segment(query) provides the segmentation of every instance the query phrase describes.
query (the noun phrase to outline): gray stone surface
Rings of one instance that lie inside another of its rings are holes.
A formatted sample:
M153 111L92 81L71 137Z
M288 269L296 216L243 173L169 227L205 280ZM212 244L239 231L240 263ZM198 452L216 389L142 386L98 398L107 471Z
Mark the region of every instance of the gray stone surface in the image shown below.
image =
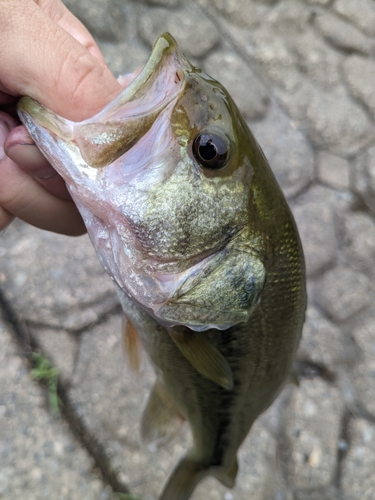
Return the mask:
M347 320L367 307L371 300L371 284L369 280L365 275L344 266L339 266L325 273L322 279L317 298L319 304L328 314L331 317L339 322Z
M348 264L353 267L363 271L367 274L371 273L374 266L375 252L375 222L373 218L367 214L359 212L360 213L349 213L343 218L344 232L344 250L346 259Z
M314 176L314 161L312 149L301 131L293 127L284 111L280 107L273 103L265 119L260 122L250 123L250 128L261 146L285 195L288 197L294 196L308 185Z
M20 500L26 497L31 500L82 500L82 498L93 500L111 500L115 498L112 493L93 472L93 464L87 453L73 439L66 424L59 419L52 416L46 407L46 401L40 388L31 378L27 364L22 360L6 325L0 316L0 498L7 500Z
M334 154L341 156L355 153L362 148L374 141L374 129L365 111L350 99L347 90L343 87L339 87L331 92L327 92L321 93L316 91L311 94L304 97L308 100L306 108L306 118L309 135L312 141L318 148L325 149ZM350 121L346 118L350 116Z
M265 86L257 77L251 69L246 66L243 59L233 52L218 51L209 55L205 61L204 70L211 76L224 85L247 119L254 120L264 118L268 109L270 98Z
M375 486L374 464L375 448L375 428L374 424L362 419L356 419L350 422L349 433L351 441L351 446L343 464L342 477L342 483L345 500L372 500L374 496Z
M302 337L297 355L298 359L310 361L319 365L323 365L333 371L342 364L345 363L347 355L346 350L347 339L344 333L340 329L327 319L315 308L309 307L306 312L306 318Z
M316 25L319 32L332 44L342 50L367 54L369 54L373 48L373 41L365 36L358 30L350 24L340 19L333 14L325 13L327 14L318 15L316 19Z
M366 34L370 36L375 36L375 6L373 0L336 0L333 5L333 9L340 15L356 26Z
M341 415L343 404L339 390L318 379L312 380L303 380L291 400L285 428L287 448L285 451L289 456L287 471L289 482L297 490L309 490L329 486L334 479L341 422Z
M25 225L15 224L7 229L6 238L0 241L0 271L7 298L18 311L22 319L38 324L73 330L82 328L96 321L101 315L115 307L117 302L112 283L100 265L88 237L70 238L40 230L37 235L35 230Z
M139 24L139 32L142 37L151 47L158 36L165 31L169 31L177 40L182 51L188 56L201 57L207 54L219 41L219 33L214 25L209 18L202 16L200 10L192 3L185 3L185 7L178 10L169 11L163 8L151 8L144 11L140 17Z
M120 0L102 0L99 2L93 2L90 0L65 0L64 2L69 9L80 19L87 28L99 38L105 40L109 40L113 42L125 40L126 36L126 17L123 7L124 3Z
M318 178L321 183L325 184L338 189L350 189L350 167L347 160L323 151L320 151L317 156Z
M366 58L354 55L347 58L344 64L344 73L345 77L353 96L361 101L366 105L373 115L375 115L375 100L372 83L375 78L375 62Z
M306 262L306 267L308 275L313 275L318 273L329 265L335 257L337 245L334 220L334 210L336 205L340 203L339 199L335 195L332 190L319 186L315 186L297 200L292 208L297 224L300 229L300 234L304 249Z
M375 402L374 398L375 384L375 325L372 318L367 320L367 322L353 332L354 338L361 351L361 357L359 362L354 369L354 379L355 397L363 408L375 418Z
M69 0L65 1L93 33L112 71L118 76L144 66L156 37L168 29L177 39L183 52L196 64L218 78L231 90L267 157L292 206L304 245L308 275L309 309L296 365L300 381L299 388L289 383L276 402L258 420L240 452L240 470L235 490L227 490L212 478L201 483L192 497L196 500L374 500L374 400L375 386L374 348L375 168L375 47L375 4L373 0L182 0ZM48 234L15 222L0 238L0 290L14 311L17 327L58 367L77 416L82 418L86 434L93 436L107 453L109 463L100 468L117 470L121 478L141 500L156 499L166 479L188 445L189 434L186 430L164 449L153 451L141 446L138 436L139 419L154 375L147 368L138 380L126 373L120 345L120 315L110 280L104 275L87 238L74 239ZM0 497L6 500L56 498L113 499L113 493L92 472L92 465L84 445L76 443L69 430L69 418L52 419L39 387L31 380L22 353L13 345L8 329L0 326Z
M375 147L370 148L361 155L355 158L353 168L353 186L356 193L359 194L363 201L372 212L375 213Z

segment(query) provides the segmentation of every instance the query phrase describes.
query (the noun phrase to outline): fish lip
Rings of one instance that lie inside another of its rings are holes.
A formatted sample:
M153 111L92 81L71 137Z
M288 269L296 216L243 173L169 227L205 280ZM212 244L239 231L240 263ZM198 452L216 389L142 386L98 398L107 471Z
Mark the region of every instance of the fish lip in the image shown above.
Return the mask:
M138 75L134 79L117 97L95 116L81 122L80 125L90 123L103 121L114 118L122 107L128 105L134 101L138 100L152 88L152 82L158 79L167 63L168 55L174 60L176 79L181 82L183 87L186 80L185 71L191 70L191 65L179 51L177 43L173 37L166 32L159 36L154 45L148 60ZM172 92L172 95L168 97L168 93L166 89L164 93L164 98L156 100L155 108L164 108L173 98L176 92Z
M191 65L179 51L177 43L173 37L167 31L159 36L154 45L148 60L142 70L132 82L111 102L94 116L80 122L76 122L62 118L46 108L30 97L24 96L20 99L17 106L19 114L28 116L39 125L52 132L57 136L66 141L72 141L74 137L73 129L76 125L80 126L92 123L104 121L113 118L120 108L138 98L140 93L147 93L153 80L159 77L165 63L168 55L172 56L176 63L176 79L186 81L185 71L191 69ZM164 95L168 102L172 99L167 99L167 91Z

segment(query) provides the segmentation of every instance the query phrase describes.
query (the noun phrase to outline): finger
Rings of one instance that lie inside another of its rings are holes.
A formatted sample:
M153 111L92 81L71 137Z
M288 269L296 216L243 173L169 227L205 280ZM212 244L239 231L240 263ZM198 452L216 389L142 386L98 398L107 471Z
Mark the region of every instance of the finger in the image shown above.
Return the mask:
M35 145L24 126L20 126L13 129L8 136L4 144L4 151L13 161L28 173L51 193L59 198L71 201L71 198L64 181L53 168Z
M67 8L60 0L34 0L40 7L43 11L47 13L49 17L71 35L97 58L101 62L105 65L105 61L98 46L89 32L85 27Z
M76 207L72 201L68 201L57 198L48 192L34 179L18 166L8 157L4 157L0 162L0 175L1 179L0 188L0 205L2 209L32 225L47 230L68 235L76 236L85 233L85 227L81 217Z
M13 95L29 95L53 111L69 119L78 121L95 114L116 96L121 90L121 86L105 66L83 46L61 27L54 22L42 9L31 0L16 0L10 10L7 2L0 2L0 20L2 32L0 39L0 57L1 61L0 76L3 86L1 90Z
M4 229L14 220L14 216L4 209L4 208L0 206L0 232Z

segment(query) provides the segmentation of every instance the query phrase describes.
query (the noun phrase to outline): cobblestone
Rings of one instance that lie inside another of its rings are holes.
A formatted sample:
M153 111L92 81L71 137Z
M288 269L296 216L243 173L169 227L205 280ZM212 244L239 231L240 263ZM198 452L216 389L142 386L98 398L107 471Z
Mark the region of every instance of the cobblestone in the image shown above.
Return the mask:
M126 19L124 11L122 7L123 3L119 0L102 0L99 2L93 2L90 0L64 0L66 5L83 23L90 31L96 34L100 39L114 41L121 41L125 39L126 35Z
M179 46L182 52L188 56L197 57L201 57L207 54L219 41L219 34L214 24L207 18L203 16L193 3L188 3L183 9L170 11L163 8L151 8L146 10L140 17L139 32L143 39L151 46L152 46L158 36L165 31L169 31L173 35L178 38Z
M350 89L353 95L365 104L375 117L375 96L374 98L372 83L375 78L375 62L366 58L358 56L352 56L347 58L344 64L344 73Z
M372 272L375 255L375 224L373 218L364 213L352 213L346 215L344 218L344 250L347 261L350 266L357 268L363 271L367 274Z
M369 54L373 48L373 42L350 24L340 19L333 14L325 13L327 14L318 15L316 19L316 25L321 34L332 44L342 50L362 53L365 54Z
M318 379L312 380L302 380L299 389L291 400L287 422L285 430L287 442L287 447L290 457L287 467L288 481L298 490L304 490L329 486L334 477L336 469L336 461L342 416L343 404L340 393L337 389Z
M313 307L309 307L306 312L306 318L301 341L297 355L298 359L310 361L319 365L323 365L331 370L335 370L339 365L345 362L348 355L345 348L347 341L346 337L341 330L330 321L321 315L319 311Z
M373 128L365 112L349 98L346 90L341 87L330 93L325 93L313 92L312 94L304 96L307 101L306 116L308 127L309 136L313 142L318 148L325 149L334 154L341 156L353 154L374 140ZM350 116L350 120L345 119Z
M32 228L22 225L13 225L7 231L7 238L0 242L0 268L6 288L7 298L20 313L20 317L24 320L60 328L80 329L96 321L101 315L115 307L117 301L111 281L101 267L87 236L80 238L69 238L39 230L37 238Z
M206 72L225 86L236 103L240 108L245 117L250 120L262 119L266 115L270 101L268 93L264 85L237 54L223 51L219 51L211 54L206 60L204 66Z
M306 194L299 198L293 206L293 211L297 224L300 228L300 234L304 249L306 262L306 267L308 275L312 275L316 274L329 265L333 260L336 254L337 245L335 232L334 217L335 209L339 201L331 190L321 186L317 186L310 189Z
M375 6L373 0L336 0L333 5L333 9L339 14L350 22L354 24L366 34L369 36L375 36Z
M317 158L318 174L318 179L324 184L340 189L350 189L350 169L348 161L344 159L326 152L320 151Z
M322 279L317 299L320 305L327 313L331 317L339 322L347 320L367 307L371 300L370 292L371 288L370 282L365 275L343 266L339 266L326 273Z
M345 500L372 500L374 496L375 486L374 464L373 459L375 455L375 425L362 419L357 419L350 422L349 432L351 443L351 447L345 460L343 465L342 478L342 483Z
M10 334L0 317L0 493L0 498L7 500L24 500L26 493L29 500L58 500L62 498L72 500L87 498L94 500L110 500L114 498L109 488L104 486L100 480L92 471L92 463L87 453L72 439L67 426L51 415L45 407L44 398L40 389L31 379L26 365L20 358Z
M373 397L375 389L375 326L373 320L369 319L365 324L355 330L353 333L354 338L361 350L361 360L356 366L354 370L354 376L355 398L359 401L362 408L375 417L375 402Z
M261 122L250 123L250 127L264 151L266 156L285 195L288 197L294 196L308 185L313 177L314 162L312 149L303 134L295 128L281 108L274 104L269 111L265 120Z

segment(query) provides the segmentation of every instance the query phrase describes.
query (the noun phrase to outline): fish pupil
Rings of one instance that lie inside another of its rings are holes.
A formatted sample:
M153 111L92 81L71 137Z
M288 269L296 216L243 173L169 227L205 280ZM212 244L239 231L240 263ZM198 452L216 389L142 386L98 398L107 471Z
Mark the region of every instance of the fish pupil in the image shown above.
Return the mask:
M221 168L227 163L229 149L228 142L225 137L221 137L220 135L212 133L203 132L196 137L193 144L193 154L202 167L208 168L212 170L216 170Z
M215 158L217 154L217 150L215 146L212 142L209 141L205 144L201 144L199 147L199 154L202 159L209 161Z

